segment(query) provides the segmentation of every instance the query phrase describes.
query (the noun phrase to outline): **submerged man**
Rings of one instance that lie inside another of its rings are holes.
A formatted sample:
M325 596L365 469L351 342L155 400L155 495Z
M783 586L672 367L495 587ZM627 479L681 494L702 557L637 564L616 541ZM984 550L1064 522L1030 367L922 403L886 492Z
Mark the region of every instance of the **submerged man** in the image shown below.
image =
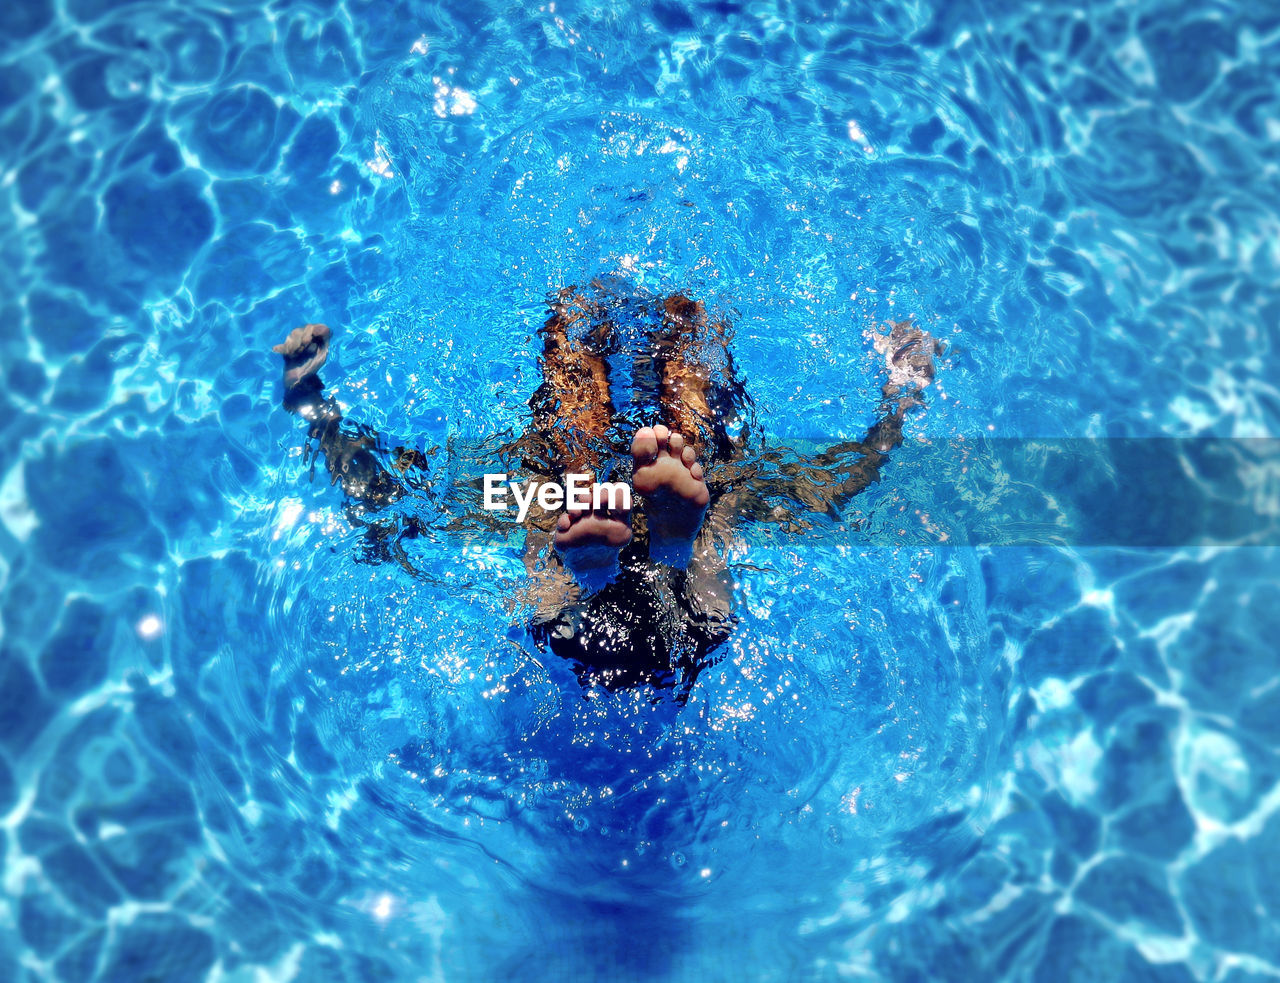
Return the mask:
M750 402L736 376L726 323L709 321L703 305L678 293L664 298L640 297L596 280L587 290L562 289L549 303L550 316L543 327L542 382L530 401L532 427L499 454L517 458L536 479L555 481L568 474L605 475L617 461L638 497L632 510L614 498L568 504L557 514L535 509L525 523L530 627L536 643L571 661L583 685L676 687L680 701L733 629L732 582L717 544L742 517L791 523L793 508L829 513L877 479L887 451L901 443L903 418L932 379L937 341L906 321L875 341L890 370L879 419L862 441L845 443L804 461L773 456L767 478L747 453ZM365 518L409 493L412 472L425 463L417 452L397 449L395 476L379 462L375 435L345 426L336 400L324 396L318 371L327 359L331 332L325 325L307 324L273 349L284 357L284 407L307 419L333 481L341 484L378 555L409 565L399 543L421 531L416 525L369 522ZM627 413L616 406L612 378L619 358L629 359L632 392ZM628 340L626 326L640 325L638 345ZM635 414L653 423L635 427Z

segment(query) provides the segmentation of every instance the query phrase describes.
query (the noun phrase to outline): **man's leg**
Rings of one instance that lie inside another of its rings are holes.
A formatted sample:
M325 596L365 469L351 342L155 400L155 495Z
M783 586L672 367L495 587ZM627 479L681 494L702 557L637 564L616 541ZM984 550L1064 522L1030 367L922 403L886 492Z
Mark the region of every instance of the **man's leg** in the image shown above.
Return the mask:
M559 470L598 471L600 449L605 444L613 409L610 391L609 368L602 354L610 336L610 328L598 306L582 295L565 288L551 305L551 315L539 332L543 339L543 351L540 363L543 381L530 401L535 434L547 458L540 463ZM576 326L589 328L582 338L571 341L569 332Z
M703 343L716 344L720 332L708 329L704 306L678 293L660 301L661 326L654 331L654 362L662 424L641 428L633 438L634 488L644 499L651 560L681 569L688 568L710 499L701 459L711 452L717 443L711 368L698 356Z
M698 346L710 341L704 305L677 293L662 300L662 324L655 341L660 404L664 423L681 435L699 456L706 454L714 426L714 412L709 397L712 381L712 370L698 355Z
M553 473L600 475L608 445L608 433L614 410L610 393L609 370L604 354L612 343L612 326L602 308L577 292L562 290L552 305L552 313L541 331L545 343L541 363L543 381L531 401L535 441L539 444L544 465ZM590 589L609 579L618 570L620 550L631 540L630 510L615 502L601 501L601 507L568 505L556 523L553 540L557 554L580 583ZM574 340L569 336L576 326L588 329L582 338Z
M726 461L737 450L725 432L726 414L732 412L735 401L730 393L737 385L728 348L728 329L721 321L709 325L703 304L678 293L662 300L662 325L655 340L660 412L672 432L662 439L663 427L656 427L653 442L644 429L638 434L632 451L636 458L636 490L645 495L651 559L686 569L682 592L686 604L711 635L727 634L733 620L731 610L733 582L715 540L727 538L736 516L726 514L723 508L711 510L720 517L713 523L707 509L711 495L703 474L703 462ZM652 451L651 443L665 444L670 459L678 455L683 468L644 466Z

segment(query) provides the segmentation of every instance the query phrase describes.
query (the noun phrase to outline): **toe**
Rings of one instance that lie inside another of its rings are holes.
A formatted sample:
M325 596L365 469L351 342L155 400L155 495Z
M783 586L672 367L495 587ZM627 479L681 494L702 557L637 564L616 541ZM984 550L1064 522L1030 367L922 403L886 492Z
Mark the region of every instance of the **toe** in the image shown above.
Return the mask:
M565 514L574 517L585 515L591 512L592 504L592 499L589 491L585 498L580 495L573 498L567 498L564 504Z
M639 463L647 463L656 458L658 451L658 442L653 428L643 427L638 430L633 439L631 450L633 458Z
M573 523L573 519L568 512L560 514L557 523L557 530L561 532L567 531Z
M690 446L686 446L681 455L681 460L687 467L692 465L696 462L697 456L695 450Z
M700 481L704 478L704 473L701 465L695 461L690 467L689 470L692 477L696 480Z
M668 428L663 425L657 425L652 429L657 440L659 449L665 449L670 435Z
M673 456L678 457L681 455L685 447L685 442L683 436L678 433L672 433L669 438L668 447Z

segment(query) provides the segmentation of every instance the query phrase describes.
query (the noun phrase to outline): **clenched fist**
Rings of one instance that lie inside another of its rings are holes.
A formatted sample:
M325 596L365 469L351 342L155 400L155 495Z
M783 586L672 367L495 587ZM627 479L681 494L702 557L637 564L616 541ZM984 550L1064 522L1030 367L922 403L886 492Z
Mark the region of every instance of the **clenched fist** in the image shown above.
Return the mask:
M315 374L327 360L331 331L325 324L307 324L293 330L281 344L273 346L273 351L282 355L284 359L284 383L286 390L291 389L304 379Z

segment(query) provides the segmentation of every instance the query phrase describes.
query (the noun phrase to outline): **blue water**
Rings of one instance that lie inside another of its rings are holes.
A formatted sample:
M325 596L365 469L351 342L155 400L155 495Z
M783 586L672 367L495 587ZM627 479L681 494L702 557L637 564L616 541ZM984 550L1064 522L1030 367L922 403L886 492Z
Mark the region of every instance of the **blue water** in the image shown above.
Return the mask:
M685 289L733 320L733 353L770 439L837 442L867 429L884 375L866 331L908 315L951 345L913 438L1276 434L1279 421L1280 9L1273 2L1112 3L610 4L198 3L19 0L0 8L0 543L0 980L1036 980L1256 981L1280 974L1280 592L1273 549L897 548L825 527L804 535L744 527L729 552L742 624L682 707L644 692L584 695L567 666L535 649L510 604L522 580L519 536L441 532L411 546L425 577L363 562L337 490L308 477L300 425L279 408L277 341L302 321L327 321L338 339L324 378L352 416L399 442L468 445L525 425L546 292L610 272L645 290ZM911 501L890 474L858 506L883 518Z

